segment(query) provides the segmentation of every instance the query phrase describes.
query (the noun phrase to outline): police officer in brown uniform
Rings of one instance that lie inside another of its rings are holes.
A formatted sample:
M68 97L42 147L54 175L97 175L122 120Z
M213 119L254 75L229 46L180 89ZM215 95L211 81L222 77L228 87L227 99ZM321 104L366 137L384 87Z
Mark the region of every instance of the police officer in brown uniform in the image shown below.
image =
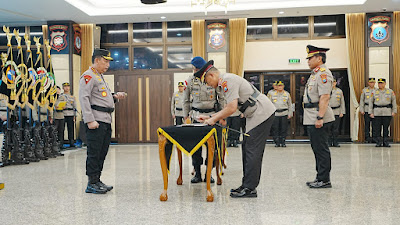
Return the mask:
M343 93L343 91L335 85L337 85L337 82L335 78L334 77L333 83L332 92L331 90L329 105L332 109L334 113L335 117L335 120L332 125L329 129L329 145L333 147L340 147L337 138L339 134L339 129L342 117L344 116L345 112L345 103Z
M267 95L275 106L276 107L274 123L273 124L274 134L273 132L274 137L275 147L286 147L285 141L286 139L289 120L293 115L291 95L288 92L284 90L284 85L283 81L277 81L275 85L276 87L276 91L271 92Z
M123 92L111 93L111 90L108 85L103 76L110 66L109 62L113 60L108 50L100 49L95 49L92 58L92 66L86 71L82 75L80 79L79 90L79 100L81 105L83 120L86 126L87 148L86 173L89 179L89 181L85 192L88 193L103 194L113 189L113 187L104 184L100 179L101 174L106 156L108 151L111 138L111 127L112 117L111 115L114 110L114 102L120 99L124 99L127 94Z
M376 142L376 147L390 147L388 140L389 132L389 128L392 118L397 112L396 96L393 90L385 87L386 83L386 79L382 78L378 78L378 89L373 91L372 96L369 102L369 107L370 117L374 118L373 123L373 127L372 131L373 133L373 137ZM383 137L381 136L382 130L383 126Z
M203 83L195 76L190 76L186 81L186 88L184 91L184 95L183 112L185 121L190 116L193 123L198 123L197 118L199 114L211 115L223 108L225 103L224 96L222 92L214 89L214 88ZM202 181L206 182L206 179L202 180L201 175L201 165L203 164L202 149L200 149L194 153L192 157L192 163L194 167L195 172L195 176L191 179L191 183L198 183ZM191 62L195 73L207 63L202 57L197 56L192 59ZM214 184L214 180L215 179L211 178L210 182ZM206 159L205 164L208 160Z
M203 115L199 116L200 120L209 125L213 125L220 120L226 118L236 112L237 108L241 111L246 119L246 130L249 136L245 136L242 145L243 175L241 187L231 190L230 196L235 198L244 197L257 197L257 193L256 188L260 181L262 161L267 139L274 117L275 107L266 95L261 94L258 90L242 77L229 73L221 74L213 65L212 59L198 71L194 75L214 88L219 89L224 93L227 104L222 110L212 115Z
M171 100L171 113L174 120L175 118L175 125L181 125L183 122L183 101L184 99L183 92L185 88L185 86L183 82L178 82L178 87L179 91L174 93Z
M330 95L332 90L333 77L331 71L325 66L326 58L326 52L330 49L326 48L321 48L310 45L308 45L306 49L308 54L307 56L309 68L313 70L306 84L303 97L304 109L304 117L303 124L307 126L308 133L310 140L312 149L315 155L317 176L314 181L305 183L311 188L331 188L332 186L330 181L331 159L328 141L329 132L328 131L329 127L335 119L333 111L329 106Z
M365 130L364 129L365 135L365 142L371 143L372 141L371 135L370 132L370 128L372 124L373 119L369 115L369 102L372 97L372 94L374 90L376 90L375 86L375 82L376 82L375 78L369 78L368 83L368 87L365 87L362 91L360 98L360 104L359 109L360 113L364 116Z
M65 123L67 124L68 136L69 143L70 147L75 147L74 142L74 130L75 126L74 126L76 115L76 102L75 97L70 94L70 83L66 82L62 84L64 92L60 95L65 99L66 103L66 106L64 110L63 109Z
M63 106L60 105L61 102L65 102L66 100L63 95L60 95L61 91L60 87L58 85L57 87L57 93L58 97L57 100L54 105L53 118L54 124L57 130L58 135L58 139L60 142L60 149L63 149L64 134L65 124L64 119L64 115L63 110L65 109L65 105Z

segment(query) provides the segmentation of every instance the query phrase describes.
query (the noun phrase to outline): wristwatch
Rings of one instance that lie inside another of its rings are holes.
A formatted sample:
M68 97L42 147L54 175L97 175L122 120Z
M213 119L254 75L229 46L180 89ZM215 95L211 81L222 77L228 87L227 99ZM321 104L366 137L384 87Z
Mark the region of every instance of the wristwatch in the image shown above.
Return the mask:
M324 117L317 116L317 120L322 120L323 118Z

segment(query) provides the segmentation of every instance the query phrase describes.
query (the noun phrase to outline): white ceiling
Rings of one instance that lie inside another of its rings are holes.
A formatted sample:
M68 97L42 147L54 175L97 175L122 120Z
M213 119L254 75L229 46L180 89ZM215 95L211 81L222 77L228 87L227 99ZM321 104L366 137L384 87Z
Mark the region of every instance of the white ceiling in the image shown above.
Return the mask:
M23 25L39 25L51 20L70 20L80 23L109 23L152 22L163 21L159 16L166 16L166 21L177 21L197 19L223 19L243 17L251 18L270 17L278 17L339 14L358 12L380 12L384 8L388 11L400 11L400 0L291 0L236 0L235 4L229 6L227 14L225 14L224 8L220 8L210 9L206 17L204 9L197 7L191 7L191 0L170 0L166 3L157 5L142 5L139 0L12 0L1 0L8 3L0 5L0 25L8 25L12 26ZM365 2L359 6L349 2ZM279 14L280 11L284 11L284 14ZM333 6L332 3L341 5Z

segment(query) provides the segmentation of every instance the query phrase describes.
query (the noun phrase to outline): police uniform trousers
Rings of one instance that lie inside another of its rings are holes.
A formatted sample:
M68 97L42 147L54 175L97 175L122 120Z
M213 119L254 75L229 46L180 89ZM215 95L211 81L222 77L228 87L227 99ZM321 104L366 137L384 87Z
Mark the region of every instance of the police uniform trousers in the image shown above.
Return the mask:
M374 125L371 124L373 124L373 120L375 119L371 118L369 113L365 112L364 116L365 128L364 133L365 131L365 140L367 140L368 141L371 137L370 131L370 127Z
M244 137L244 133L246 133L246 118L244 117L242 118L240 118L240 126L243 134L242 135L242 140L243 140L245 136Z
M68 134L68 138L69 142L68 142L72 147L74 144L74 116L65 116L65 122L67 125Z
M316 169L317 173L316 180L326 182L330 181L331 161L331 157L328 143L329 129L331 125L332 127L332 122L329 123L325 123L321 128L316 128L315 125L308 125L307 128L308 133L311 144L312 149L314 153L316 164Z
M86 174L90 177L96 176L100 176L103 168L104 161L108 152L109 147L111 139L111 134L112 130L111 128L111 124L98 121L99 127L95 129L89 129L86 123L85 125L87 142L87 151L86 170Z
M373 136L374 140L379 141L377 142L387 141L387 140L389 136L389 127L391 122L392 116L375 116L374 120L373 121L373 127L372 132L373 130ZM381 138L382 130L382 126L383 128L383 141Z
M54 124L56 128L58 136L58 139L60 143L60 148L63 147L64 137L65 122L64 119L54 119Z
M288 126L288 120L287 115L283 116L275 116L275 118L272 126L274 131L273 135L275 143L285 142L283 141L286 139Z
M183 124L183 117L179 116L176 116L175 119L176 120L175 125L179 125Z
M262 167L262 162L264 151L265 150L267 137L269 136L270 130L274 120L275 115L271 115L268 119L263 122L248 132L249 136L245 136L242 145L242 156L243 170L242 187L248 188L254 190L258 185L260 180Z
M236 116L232 117L228 117L227 119L227 123L228 127L233 129L236 130L240 130L241 122L240 116ZM232 131L228 130L228 140L232 141L234 140L238 141L239 139L240 134L237 132Z
M329 128L329 141L332 142L337 142L337 138L339 134L339 129L341 121L342 118L337 115L335 115L335 121L332 122L328 128Z

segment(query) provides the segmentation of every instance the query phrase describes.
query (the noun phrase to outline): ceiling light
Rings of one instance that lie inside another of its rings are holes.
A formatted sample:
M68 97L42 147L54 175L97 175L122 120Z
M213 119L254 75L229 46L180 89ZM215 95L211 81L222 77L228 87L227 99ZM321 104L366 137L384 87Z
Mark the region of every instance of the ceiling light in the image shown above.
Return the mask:
M284 11L280 11L279 14L282 14L280 15L284 14Z
M164 16L159 17L164 20L165 19L167 18Z

